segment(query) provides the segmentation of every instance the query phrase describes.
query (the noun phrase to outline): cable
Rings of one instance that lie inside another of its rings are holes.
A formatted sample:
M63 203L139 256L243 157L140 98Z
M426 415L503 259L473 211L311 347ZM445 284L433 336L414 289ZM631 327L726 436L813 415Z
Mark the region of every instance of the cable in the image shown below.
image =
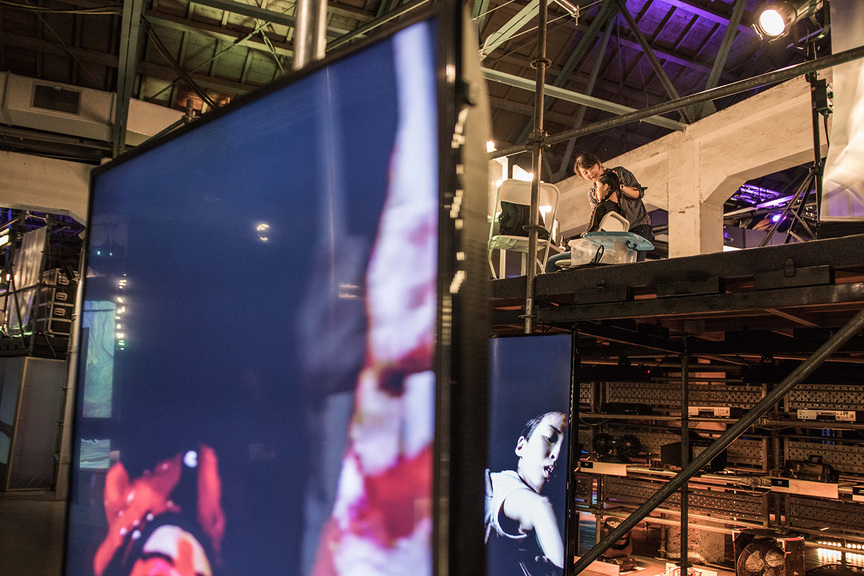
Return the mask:
M828 116L827 114L823 114L823 119L825 134L826 144L830 149L830 140L828 124Z
M517 0L510 0L494 8L490 9L485 12L478 15L472 18L475 22L480 18L484 17L489 14L514 2Z
M480 18L484 17L489 14L514 2L516 0L510 0L502 4L486 11L471 18L476 21ZM596 5L600 4L605 0L597 0L583 7L579 7L580 10L587 10L591 8Z
M91 81L96 88L101 88L101 83L89 71L66 44L62 39L45 20L39 11L34 11L37 17L48 31L54 36L57 41L70 56L80 67L84 73ZM31 8L37 8L29 4L29 0L25 0Z
M206 60L191 70L190 73L194 73L220 57L225 53L239 46L261 32L266 27L273 23L268 22L264 22L259 24L250 32L242 38L237 38L223 49ZM148 101L153 101L161 94L175 85L181 78L177 78L155 93L147 98ZM291 4L278 13L284 14L296 4ZM257 48L253 47L249 47L248 50L260 50ZM256 23L260 22L256 18Z
M4 0L0 0L0 5L16 9L40 13L65 14L98 15L119 15L123 12L121 8L108 6L102 7L63 10L59 9L54 9L37 6L33 6L11 2Z
M142 13L141 18L141 23L157 50L175 71L211 108L215 109L220 108L198 85L171 55L156 33L148 19Z

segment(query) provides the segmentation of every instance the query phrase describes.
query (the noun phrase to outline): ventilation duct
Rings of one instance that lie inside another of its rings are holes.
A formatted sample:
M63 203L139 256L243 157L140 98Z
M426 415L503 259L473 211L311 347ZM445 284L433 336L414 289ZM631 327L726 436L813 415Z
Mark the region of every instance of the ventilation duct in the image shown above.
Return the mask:
M58 83L39 80L0 71L0 122L7 125L107 142L110 141L115 109L115 94ZM133 99L130 101L127 125L126 144L130 146L138 145L181 118L183 112Z

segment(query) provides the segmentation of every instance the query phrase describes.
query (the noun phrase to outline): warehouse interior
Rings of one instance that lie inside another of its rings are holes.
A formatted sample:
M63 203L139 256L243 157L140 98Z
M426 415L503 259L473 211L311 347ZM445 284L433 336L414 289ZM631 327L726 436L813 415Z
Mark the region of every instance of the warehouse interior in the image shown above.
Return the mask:
M557 0L548 2L544 67L538 65L538 1L479 0L468 3L491 107L490 198L500 180L531 177L537 158L531 152L538 106L544 110L541 179L558 188L556 245L582 231L590 218L589 184L572 171L576 155L591 151L607 166L624 166L640 177L656 240L647 261L616 266L588 266L539 275L492 264L490 337L525 335L526 298L530 282L532 334L573 334L578 390L574 413L581 453L572 493L579 529L578 554L584 555L689 465L663 447L689 445L689 459L740 425L732 442L673 494L643 513L626 535L638 572L673 574L687 548L689 569L726 576L852 576L864 569L864 440L864 395L859 374L864 351L859 318L864 300L863 221L853 201L844 215L831 214L816 185L851 135L837 128L842 86L838 66L820 64L861 44L830 11L851 4L842 0L785 2L797 10L789 31L775 40L757 29L764 0ZM71 423L73 382L69 361L87 223L89 170L291 74L296 45L297 5L289 0L253 2L162 0L12 0L0 3L0 236L8 280L15 253L41 253L27 283L40 298L31 332L0 334L4 387L29 391L44 413L22 420L5 389L0 399L5 448L19 459L17 470L5 459L0 470L0 571L18 574L61 575L69 460L60 444ZM327 1L327 51L334 54L408 19L428 1ZM536 69L545 68L545 98L536 99ZM708 90L737 85L719 97L698 99ZM664 106L689 97L699 102L662 111ZM5 317L21 317L9 304L7 279ZM799 365L814 362L812 373L800 375ZM609 574L629 573L612 560ZM627 123L628 114L658 111ZM38 454L41 465L23 465Z

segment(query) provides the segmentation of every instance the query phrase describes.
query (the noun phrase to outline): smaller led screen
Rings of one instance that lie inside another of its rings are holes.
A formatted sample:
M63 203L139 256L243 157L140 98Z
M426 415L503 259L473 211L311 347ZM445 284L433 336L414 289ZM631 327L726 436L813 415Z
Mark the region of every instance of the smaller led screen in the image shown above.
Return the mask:
M239 105L231 107L164 142L98 171L93 179L65 569L66 576L256 576L431 573L433 446L435 427L439 182L437 20L429 17Z
M487 575L492 576L545 576L562 574L564 558L564 523L566 511L566 479L568 444L572 336L568 335L553 335L491 339L490 351L489 467L486 472L485 540L487 547Z

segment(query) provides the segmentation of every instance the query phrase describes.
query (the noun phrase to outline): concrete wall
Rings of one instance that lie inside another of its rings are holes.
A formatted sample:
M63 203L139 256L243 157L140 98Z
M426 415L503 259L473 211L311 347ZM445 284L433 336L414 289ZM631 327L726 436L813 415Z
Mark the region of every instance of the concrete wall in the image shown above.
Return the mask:
M86 224L90 165L29 155L6 152L0 152L0 206L15 209L25 209L72 216L76 221Z

